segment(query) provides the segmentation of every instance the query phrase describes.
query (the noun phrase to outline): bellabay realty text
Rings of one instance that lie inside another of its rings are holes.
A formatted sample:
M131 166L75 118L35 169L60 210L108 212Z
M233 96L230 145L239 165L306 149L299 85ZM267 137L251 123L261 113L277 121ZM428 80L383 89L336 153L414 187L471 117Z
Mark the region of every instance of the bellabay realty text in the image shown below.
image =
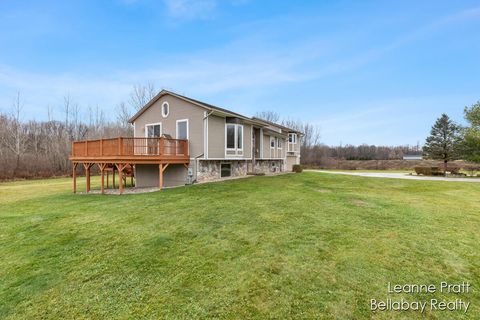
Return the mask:
M466 301L460 296L471 293L472 289L471 283L463 281L462 283L456 283L440 282L440 284L392 284L389 282L387 286L387 293L390 294L444 294L456 295L451 299L441 299L434 297L424 300L408 300L403 297L399 298L375 299L370 299L370 309L373 311L418 311L423 313L428 310L433 311L461 311L467 313L471 303Z

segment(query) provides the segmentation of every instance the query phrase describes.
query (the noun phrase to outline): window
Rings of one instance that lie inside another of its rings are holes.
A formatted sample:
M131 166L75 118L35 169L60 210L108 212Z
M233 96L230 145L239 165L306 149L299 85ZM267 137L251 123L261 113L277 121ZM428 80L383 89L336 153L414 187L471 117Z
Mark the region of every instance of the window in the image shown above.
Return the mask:
M221 177L230 177L231 175L231 164L227 163L222 163L221 166Z
M147 124L146 127L146 137L150 138L159 137L161 136L161 123L157 123L159 124Z
M236 129L236 125L232 124L227 124L227 149L235 149L235 141Z
M270 137L270 147L271 149L275 148L275 139L274 137Z
M161 110L162 114L162 117L166 118L169 114L169 106L168 102L163 102Z
M143 148L143 146L139 146L141 154L142 153L143 153L151 155L158 155L160 152L158 142L158 140L154 139L147 139L146 144ZM146 124L145 129L145 134L147 138L158 138L161 136L162 132L162 127L161 123L156 123L152 124ZM135 151L138 153L138 150ZM138 149L138 147L135 148Z
M291 143L296 144L297 138L297 134L295 133L289 133L289 141L288 139L289 143Z
M185 119L181 120L177 120L176 123L176 138L179 139L189 139L188 135L188 119Z
M230 123L226 123L226 144L227 154L234 155L243 155L243 125L236 124Z
M278 149L282 149L282 139L278 138L277 143L277 147Z
M237 126L237 149L243 149L243 126Z

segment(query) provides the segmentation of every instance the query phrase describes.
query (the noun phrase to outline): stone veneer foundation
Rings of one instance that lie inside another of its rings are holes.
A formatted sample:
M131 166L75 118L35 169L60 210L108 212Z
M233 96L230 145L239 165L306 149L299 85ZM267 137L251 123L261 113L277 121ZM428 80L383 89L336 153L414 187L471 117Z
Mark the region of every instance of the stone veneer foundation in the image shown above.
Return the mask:
M197 174L197 182L201 182L212 181L221 179L220 174L220 170L221 164L227 163L231 163L231 177L246 176L252 166L251 161L241 160L200 160L199 162ZM284 171L283 161L279 160L256 160L255 162L254 173L272 174Z

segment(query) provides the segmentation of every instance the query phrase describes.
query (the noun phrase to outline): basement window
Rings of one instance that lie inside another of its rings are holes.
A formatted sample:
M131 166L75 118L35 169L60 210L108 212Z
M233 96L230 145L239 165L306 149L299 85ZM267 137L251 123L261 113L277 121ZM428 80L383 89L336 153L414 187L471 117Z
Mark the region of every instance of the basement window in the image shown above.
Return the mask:
M231 164L229 163L222 163L221 166L221 177L230 177L231 175Z

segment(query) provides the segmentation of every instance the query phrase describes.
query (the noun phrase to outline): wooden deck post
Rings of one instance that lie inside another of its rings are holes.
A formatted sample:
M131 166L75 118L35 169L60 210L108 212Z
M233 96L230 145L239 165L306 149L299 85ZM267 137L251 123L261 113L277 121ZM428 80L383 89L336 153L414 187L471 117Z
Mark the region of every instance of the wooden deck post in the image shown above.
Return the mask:
M117 167L119 175L119 193L122 194L123 192L123 173L124 165L122 164L118 164Z
M86 192L88 193L90 190L90 170L91 164L89 163L83 163L84 169L85 169L86 181Z
M165 164L160 164L159 167L159 188L160 190L163 189L163 174L165 170L166 170L169 165L169 163Z
M104 194L104 171L105 170L101 169L101 193Z
M162 190L163 186L163 164L160 164L159 167L159 189Z
M106 164L98 164L99 170L100 168L101 176L101 194L104 194L104 176Z
M76 170L78 163L73 163L73 170L72 174L73 180L73 193L76 193Z

